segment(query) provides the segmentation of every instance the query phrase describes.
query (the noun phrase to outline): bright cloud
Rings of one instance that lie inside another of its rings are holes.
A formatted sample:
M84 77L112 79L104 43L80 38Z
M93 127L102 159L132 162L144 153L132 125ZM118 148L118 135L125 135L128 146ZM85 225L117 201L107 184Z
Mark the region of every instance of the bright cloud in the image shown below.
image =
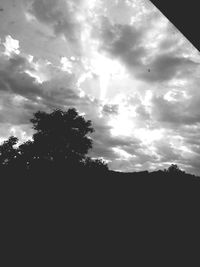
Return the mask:
M8 56L10 56L13 54L11 53L20 54L19 47L19 41L14 39L9 35L7 36L6 37L5 42L3 44L5 48L4 54Z

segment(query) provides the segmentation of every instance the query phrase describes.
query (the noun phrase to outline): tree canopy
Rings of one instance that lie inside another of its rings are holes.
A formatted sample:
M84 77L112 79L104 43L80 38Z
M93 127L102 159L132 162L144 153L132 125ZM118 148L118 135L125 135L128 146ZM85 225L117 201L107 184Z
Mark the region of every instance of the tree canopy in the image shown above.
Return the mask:
M12 136L7 139L9 140L4 141L2 145L0 147L0 165L1 165L5 166L14 161L17 157L17 150L13 147L17 144L18 140L16 137Z
M22 145L20 148L25 154L29 150L33 156L37 159L43 160L58 161L75 159L80 160L84 158L90 148L92 148L92 139L87 135L95 130L91 126L91 120L86 120L81 116L78 113L75 109L69 109L68 111L56 110L49 114L45 112L36 112L31 120L33 125L33 129L36 131L33 136L33 141Z

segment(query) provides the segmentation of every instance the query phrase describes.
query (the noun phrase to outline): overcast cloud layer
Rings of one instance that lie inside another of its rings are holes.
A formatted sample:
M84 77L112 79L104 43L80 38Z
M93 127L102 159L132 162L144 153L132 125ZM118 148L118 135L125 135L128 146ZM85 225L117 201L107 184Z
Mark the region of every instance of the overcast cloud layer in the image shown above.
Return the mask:
M12 134L18 136L21 142L32 136L32 130L29 121L33 113L39 110L51 111L56 108L66 109L74 107L88 119L92 120L95 131L92 135L94 142L93 148L89 154L93 157L101 157L108 161L110 169L124 171L131 171L163 169L174 163L184 170L188 172L200 175L200 93L199 89L200 63L200 54L190 43L149 1L137 0L7 0L1 0L0 5L0 140L2 141Z

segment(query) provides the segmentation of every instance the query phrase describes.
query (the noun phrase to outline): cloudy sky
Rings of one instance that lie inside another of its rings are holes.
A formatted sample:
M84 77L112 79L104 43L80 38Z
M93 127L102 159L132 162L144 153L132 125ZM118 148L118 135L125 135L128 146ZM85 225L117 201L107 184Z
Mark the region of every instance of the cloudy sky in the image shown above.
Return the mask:
M200 79L200 55L197 50L148 0L0 0L0 142L6 139L11 135L15 135L23 142L32 136L32 130L29 121L33 113L39 110L50 111L56 108L66 109L74 107L88 119L92 120L95 131L92 136L94 141L93 148L89 155L93 157L102 157L108 162L110 169L122 171L133 171L163 169L173 163L188 172L200 175Z

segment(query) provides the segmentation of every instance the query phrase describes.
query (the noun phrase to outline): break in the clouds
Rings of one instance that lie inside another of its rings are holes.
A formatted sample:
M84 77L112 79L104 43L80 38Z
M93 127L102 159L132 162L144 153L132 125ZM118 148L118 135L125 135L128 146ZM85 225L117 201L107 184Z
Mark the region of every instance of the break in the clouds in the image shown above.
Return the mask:
M1 0L0 13L0 141L4 140L11 134L18 136L22 142L33 134L29 121L33 113L39 110L51 111L56 108L68 109L73 106L88 119L92 120L95 131L92 135L94 141L93 148L90 152L90 156L104 158L112 170L129 171L150 170L167 168L171 163L177 163L183 170L200 175L199 163L200 159L200 95L199 91L200 59L199 53L183 35L147 0L11 0Z

